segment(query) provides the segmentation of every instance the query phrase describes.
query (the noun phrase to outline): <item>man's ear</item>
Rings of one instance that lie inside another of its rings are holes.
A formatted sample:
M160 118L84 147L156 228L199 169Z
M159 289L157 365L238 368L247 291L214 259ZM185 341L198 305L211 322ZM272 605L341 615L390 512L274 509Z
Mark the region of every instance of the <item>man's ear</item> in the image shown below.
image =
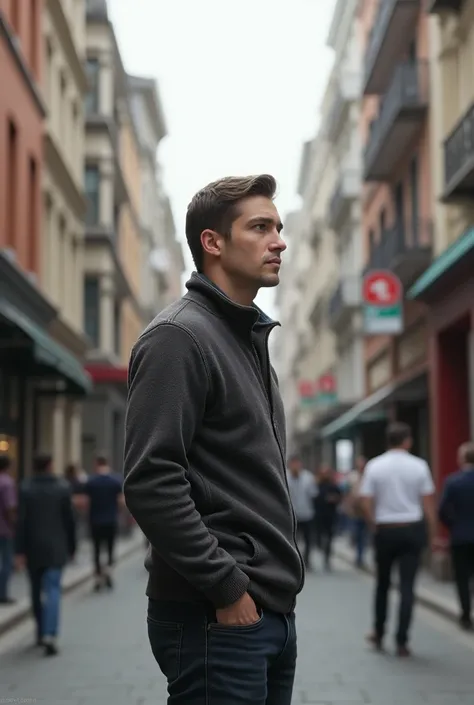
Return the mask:
M205 229L201 234L201 244L204 252L214 257L219 257L221 253L223 238L220 234L215 231L209 229Z

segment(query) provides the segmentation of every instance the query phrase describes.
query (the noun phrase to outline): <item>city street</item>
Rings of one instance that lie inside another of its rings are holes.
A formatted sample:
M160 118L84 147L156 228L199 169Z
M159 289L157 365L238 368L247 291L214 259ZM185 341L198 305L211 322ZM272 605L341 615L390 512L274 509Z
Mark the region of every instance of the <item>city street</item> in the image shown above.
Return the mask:
M329 575L318 572L310 575L298 607L299 635L299 664L293 704L316 703L323 705L422 705L466 705L472 702L474 687L474 637L460 633L454 624L421 608L417 611L413 645L416 656L410 661L400 661L390 655L373 654L365 645L364 636L369 625L371 590L371 578L357 574L343 564L336 564L334 572ZM0 702L43 702L49 705L165 705L166 699L165 686L148 648L144 619L146 604L144 593L146 576L140 555L127 561L117 569L117 590L111 595L92 595L89 587L65 599L61 656L47 660L31 645L32 625L25 625L0 641Z

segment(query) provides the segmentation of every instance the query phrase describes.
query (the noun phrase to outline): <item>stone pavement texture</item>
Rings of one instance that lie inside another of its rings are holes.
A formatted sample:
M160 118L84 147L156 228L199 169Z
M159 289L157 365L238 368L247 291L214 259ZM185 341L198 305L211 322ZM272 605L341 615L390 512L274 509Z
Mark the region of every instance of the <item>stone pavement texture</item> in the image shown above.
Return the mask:
M346 563L336 563L334 573L326 574L318 570L309 576L297 608L299 632L299 661L293 705L471 705L474 701L474 637L459 632L453 623L422 608L417 611L413 643L416 656L410 661L371 652L363 641L369 625L373 582L369 577L354 572ZM62 654L54 659L46 659L31 646L32 624L25 624L0 640L0 703L36 702L51 705L166 705L165 685L150 653L145 627L146 599L144 595L146 575L143 565L143 551L139 550L136 556L124 562L117 570L117 586L112 594L92 594L89 587L65 598L63 606Z

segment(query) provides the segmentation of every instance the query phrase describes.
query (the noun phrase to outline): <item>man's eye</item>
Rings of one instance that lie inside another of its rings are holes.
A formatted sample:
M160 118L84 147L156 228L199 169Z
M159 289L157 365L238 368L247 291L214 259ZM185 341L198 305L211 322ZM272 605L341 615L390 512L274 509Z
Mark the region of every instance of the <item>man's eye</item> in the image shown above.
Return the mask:
M260 231L265 231L267 226L266 225L266 224L261 223L256 225L255 228Z

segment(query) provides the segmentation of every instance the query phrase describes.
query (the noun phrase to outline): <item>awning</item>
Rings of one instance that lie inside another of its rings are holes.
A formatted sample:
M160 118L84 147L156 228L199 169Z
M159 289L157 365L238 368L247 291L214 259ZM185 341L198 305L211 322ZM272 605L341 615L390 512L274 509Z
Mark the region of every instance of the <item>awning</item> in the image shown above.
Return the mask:
M0 314L20 329L29 337L33 344L33 353L36 363L51 368L68 381L82 393L87 394L92 391L92 380L75 356L57 342L21 311L4 299L0 299Z
M413 373L407 378L391 382L356 404L350 409L321 430L321 438L333 438L343 432L347 432L355 426L376 421L384 421L388 416L383 404L393 401L417 401L425 397L427 393L426 372L424 368Z
M472 276L472 264L474 261L474 227L470 227L466 232L438 257L409 290L407 294L408 299L427 299L433 294L435 289L447 278L452 278L454 283L459 283L460 277L459 269L464 268L467 276Z

